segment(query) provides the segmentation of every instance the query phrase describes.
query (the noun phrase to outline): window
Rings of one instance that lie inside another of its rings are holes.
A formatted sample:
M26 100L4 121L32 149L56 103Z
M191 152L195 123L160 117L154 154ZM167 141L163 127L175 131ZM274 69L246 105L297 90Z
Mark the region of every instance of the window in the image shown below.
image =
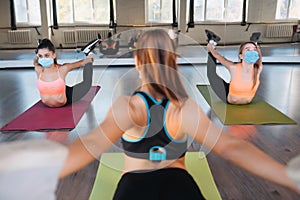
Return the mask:
M280 20L291 19L299 19L300 17L300 0L277 0L276 18L276 19Z
M234 22L241 21L242 19L243 1L241 0L194 0L194 20L195 22L204 21L219 21ZM187 5L189 5L190 0L187 0ZM186 7L189 9L189 6Z
M147 3L147 22L154 23L152 22L165 23L172 23L173 18L172 7L173 0L148 0Z
M58 0L60 1L56 1L57 11L57 15L58 23L91 23L104 24L108 24L110 19L110 5L109 0ZM115 0L114 2L114 7L115 5Z
M40 4L39 0L14 0L14 5L16 18L16 22L17 24L19 23L28 24L41 25L40 5Z

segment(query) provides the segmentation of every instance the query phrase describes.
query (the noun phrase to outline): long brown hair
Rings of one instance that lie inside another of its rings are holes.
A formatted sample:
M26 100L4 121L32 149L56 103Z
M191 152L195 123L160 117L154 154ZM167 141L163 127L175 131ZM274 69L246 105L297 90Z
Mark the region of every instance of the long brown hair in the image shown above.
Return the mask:
M254 67L253 80L253 84L252 88L254 88L256 84L257 80L257 78L258 70L261 64L262 60L262 56L260 51L256 43L255 43L251 41L247 41L247 42L242 43L239 48L239 55L241 55L245 45L248 44L253 44L256 48L259 55L259 59L254 63Z
M137 60L137 66L143 75L144 81L148 84L157 92L163 95L172 101L171 102L178 106L180 102L183 103L188 96L186 91L183 85L180 77L178 71L178 67L176 61L177 56L174 49L172 42L169 36L165 30L161 29L155 29L146 31L142 34L137 43L137 48L136 52Z

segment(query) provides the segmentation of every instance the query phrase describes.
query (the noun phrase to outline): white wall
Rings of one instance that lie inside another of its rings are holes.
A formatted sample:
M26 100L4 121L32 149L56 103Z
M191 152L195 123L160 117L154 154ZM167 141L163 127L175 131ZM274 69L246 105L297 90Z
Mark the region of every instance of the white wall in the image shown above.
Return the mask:
M261 39L264 43L279 42L289 42L292 38L265 38L264 35L266 29L267 23L275 23L276 0L253 0L249 1L248 10L248 22L252 23L246 32L247 26L241 26L240 23L230 24L218 23L220 24L211 24L207 23L203 24L196 24L194 28L190 28L188 33L186 33L186 24L185 20L186 12L186 0L179 0L181 5L180 16L180 28L181 32L192 38L199 43L206 43L206 37L204 33L204 29L209 29L214 31L222 37L221 43L230 44L235 44L249 39L250 35L254 32L259 31L263 33ZM80 26L66 27L53 30L54 35L51 35L51 31L48 27L51 25L52 17L48 14L51 6L50 0L40 0L42 9L42 21L43 25L38 30L43 34L39 37L34 29L30 27L32 40L32 44L20 45L12 45L8 43L8 39L7 32L10 28L10 5L9 0L1 0L0 15L0 49L9 48L35 48L37 39L47 37L51 38L55 44L57 46L62 43L62 30L69 29L80 28ZM147 26L144 21L145 17L145 1L139 0L124 0L120 1L116 1L116 17L118 26L116 31L120 32L142 26ZM127 42L127 38L121 42L125 45ZM74 47L74 45L64 46L67 47ZM167 26L164 28L171 28L171 26ZM106 25L101 28L108 28ZM17 28L21 30L25 28ZM291 23L296 24L296 21Z

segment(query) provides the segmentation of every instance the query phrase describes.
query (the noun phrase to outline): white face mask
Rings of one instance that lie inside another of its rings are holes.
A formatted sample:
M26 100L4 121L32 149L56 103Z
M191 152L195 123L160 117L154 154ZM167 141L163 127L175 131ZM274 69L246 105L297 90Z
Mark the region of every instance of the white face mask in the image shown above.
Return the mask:
M54 59L52 58L39 58L38 61L39 64L46 68L51 66L54 62Z
M250 63L248 64L252 64L256 63L256 62L259 58L258 52L256 51L248 51L244 53L244 58L245 62Z

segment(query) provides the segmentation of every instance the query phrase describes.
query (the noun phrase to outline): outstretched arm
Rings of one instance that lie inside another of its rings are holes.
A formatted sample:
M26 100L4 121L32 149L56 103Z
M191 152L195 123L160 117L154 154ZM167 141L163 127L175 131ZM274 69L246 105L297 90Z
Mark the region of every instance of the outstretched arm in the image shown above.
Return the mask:
M234 65L234 62L231 61L222 56L216 49L215 45L211 43L208 43L207 48L208 52L209 52L224 66L229 70L232 65Z
M85 59L80 60L73 63L66 63L62 65L62 69L63 67L66 71L70 71L76 68L78 68L94 61L94 56L93 54L89 54Z
M108 112L103 122L96 128L90 132L77 139L68 146L69 152L68 156L62 169L59 175L59 178L62 178L84 167L94 160L99 158L100 154L104 152L119 139L126 129L127 130L131 125L128 109L128 99L122 97L117 100L112 106Z
M200 143L204 145L223 158L253 174L272 182L283 186L300 193L295 184L291 179L289 179L286 173L286 167L273 159L255 146L247 141L230 136L229 134L223 131L211 121L208 118L197 104L190 99L186 104L183 111L184 127L187 132Z
M258 73L261 73L263 67L262 60L262 55L261 50L259 46L257 46L257 50L259 55L258 66L259 64Z

